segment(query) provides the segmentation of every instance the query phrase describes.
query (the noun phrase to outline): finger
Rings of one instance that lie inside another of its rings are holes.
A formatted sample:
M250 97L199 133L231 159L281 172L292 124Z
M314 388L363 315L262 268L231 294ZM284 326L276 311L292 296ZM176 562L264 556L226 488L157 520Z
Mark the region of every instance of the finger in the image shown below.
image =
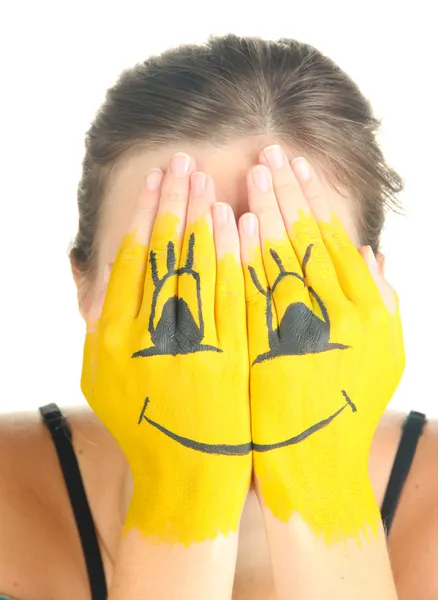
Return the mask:
M292 245L288 238L272 183L271 173L265 165L258 165L249 172L247 179L249 207L252 213L256 214L258 218L264 268L272 294L279 322L292 302L302 302L310 309L312 309L312 303L305 285L302 270Z
M178 282L177 270L179 265L185 226L189 194L190 175L195 167L193 159L184 153L178 153L172 157L169 168L163 180L157 215L153 228L150 240L148 262L145 280L143 301L139 317L141 324L152 336L162 316L164 307L167 302L166 315L175 315L175 300L177 296Z
M199 344L217 347L217 339L214 308L216 276L216 257L213 234L212 209L215 199L215 192L212 178L201 172L192 173L186 225L178 274L178 319L180 325L190 322L191 332L187 333L193 338L197 338ZM187 315L188 321L182 318L183 313Z
M264 267L260 243L258 218L253 214L248 212L240 217L238 229L239 233L242 265L243 269L246 304L248 337L250 361L252 365L257 357L269 351L269 337L277 331L278 323L268 282Z
M91 334L98 330L99 326L99 320L101 316L107 290L109 278L113 267L113 263L109 263L105 267L102 275L97 275L96 278L97 279L94 293L85 313L86 327L87 334Z
M337 273L338 279L346 297L357 307L362 307L381 302L380 293L376 287L370 272L355 246L351 240L342 223L337 216L333 214L330 222L320 221L319 225L323 235L325 244L331 257Z
M289 238L299 262L315 308L323 309L321 303L330 311L337 310L345 304L345 298L336 273L335 269L325 245L311 206L293 169L281 147L275 145L267 147L262 153L261 159L267 162L272 171L273 184L278 203L288 234ZM327 205L324 194L320 193L319 211L327 211Z
M345 297L356 306L362 306L381 301L379 292L374 283L370 272L340 220L331 209L326 199L322 183L316 172L308 162L300 158L295 160L292 165L300 182L303 192L315 212L319 228L326 248L336 273L339 284ZM307 170L307 176L303 177L302 169L303 165Z
M216 203L213 208L213 223L216 253L216 279L215 314L216 328L220 347L236 348L239 344L245 343L247 338L246 323L246 314L244 280L240 255L239 235L233 212L230 206L224 203Z
M102 288L101 298L104 299L102 313L102 318L107 322L129 322L135 319L139 312L142 300L147 260L147 252L152 230L153 223L157 212L160 190L163 174L159 169L154 169L147 175L145 183L140 190L134 210L129 230L121 242L115 261L112 267L106 291Z

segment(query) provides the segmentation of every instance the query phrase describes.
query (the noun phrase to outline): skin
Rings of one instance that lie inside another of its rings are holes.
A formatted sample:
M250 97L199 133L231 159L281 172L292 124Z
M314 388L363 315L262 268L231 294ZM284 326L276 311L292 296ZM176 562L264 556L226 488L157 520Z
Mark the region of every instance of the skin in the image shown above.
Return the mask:
M405 366L400 317L394 291L373 266L367 255L361 257L325 198L324 188L310 166L301 158L292 162L292 170L278 147L271 146L263 151L271 169L262 165L255 167L248 178L249 208L258 216L260 236L253 232L241 237L243 263L247 268L247 315L251 368L251 409L254 446L253 466L259 498L263 507L278 600L292 598L380 598L387 600L396 597L379 510L369 484L368 463L369 449L376 426L400 379ZM252 186L263 172L266 178L258 191ZM291 436L289 427L293 424L302 434ZM270 323L272 319L279 324L280 336ZM270 336L259 336L265 324ZM266 390L272 394L267 403ZM276 307L271 318L271 305Z
M172 155L182 149L177 146L169 146L153 151L146 151L120 161L113 171L111 184L107 199L107 209L104 214L99 239L99 258L96 279L91 285L73 265L73 272L78 289L78 297L81 314L86 319L96 302L106 264L112 264L124 235L129 227L137 196L148 170L158 167L165 171ZM247 172L255 163L262 147L268 145L267 140L262 138L254 140L239 140L226 147L216 148L202 147L186 144L183 150L195 158L198 170L205 172L214 177L216 202L227 202L231 207L237 220L248 211L248 195L246 183ZM342 196L325 181L326 198L342 222L352 240L359 249L360 245L351 208L352 202L345 191ZM283 146L290 161L299 154ZM378 254L377 259L383 270L384 267L384 255Z
M215 178L217 200L229 202L237 218L247 211L245 178L248 170L254 163L260 146L252 143L242 142L226 149L212 150L189 147L169 148L132 158L119 165L116 169L101 233L99 267L95 285L90 285L74 268L81 313L86 319L94 305L106 263L112 263L121 240L129 225L138 191L148 170L159 165L164 171L173 152L181 149L195 156L198 167ZM390 540L390 551L400 598L429 598L433 579L420 578L420 570L433 578L433 569L427 569L427 562L433 558L432 533L437 520L433 510L438 491L428 475L433 467L433 455L437 449L437 424L430 422L419 446L416 460L395 520ZM86 579L62 481L55 473L57 467L51 443L37 418L30 427L28 418L22 421L6 416L0 426L2 449L6 449L22 467L23 512L35 516L40 514L49 529L54 510L38 508L32 498L46 498L47 486L54 492L50 495L63 526L59 532L52 530L53 541L69 540L76 572L80 573L82 582L71 596L62 584L52 581L47 589L47 578L35 568L35 575L42 584L38 590L53 594L55 589L59 598L72 597L86 589ZM121 527L126 512L132 484L126 462L115 442L94 415L86 410L66 411L75 433L74 442L89 490L89 497L103 541L105 565L110 578L112 570L110 556L115 557ZM268 598L270 593L271 580L261 517L255 498L251 493L245 508L240 535L241 542L235 584L235 598ZM377 501L381 503L400 433L402 415L385 415L375 436L370 459L370 474ZM359 246L349 199L340 196L326 184L326 198L343 223L354 243ZM14 595L32 598L31 586L37 587L31 577L32 570L29 563L25 569L30 578L29 587L11 571L5 590ZM9 524L26 522L18 510L13 491L8 488L5 504L11 518L4 521ZM35 466L35 456L39 461L51 466L43 476ZM38 518L33 518L26 530L37 536ZM2 462L0 473L11 483L13 475ZM22 546L9 542L9 554ZM377 258L383 274L384 259L380 254ZM101 489L113 490L102 498ZM420 596L419 583L424 586L424 595ZM408 549L405 535L412 541ZM11 530L8 540L16 539ZM295 156L288 151L289 160Z
M396 597L382 523L369 481L367 458L376 426L401 377L405 363L400 316L394 290L358 252L338 218L331 211L317 177L302 157L289 164L281 148L272 144L262 151L271 168L261 164L250 169L247 179L250 212L240 217L238 230L229 204L215 202L213 179L200 172L189 173L197 162L185 153L174 154L159 190L155 170L150 171L138 196L132 220L114 262L100 317L87 320L82 382L84 396L118 442L127 457L135 481L120 547L110 598L115 600L148 596L167 599L230 598L234 579L237 523L250 482L248 449L226 457L223 446L234 452L248 436L251 416L253 448L253 471L264 514L278 600L294 598L378 599L389 600ZM138 425L142 424L147 403L159 401L147 436L135 423L140 403L144 404ZM294 446L290 439L272 452L272 444L289 436L292 427L305 435L305 443ZM181 443L179 431L187 441L202 440L216 453L194 452ZM344 407L322 420L343 395ZM246 340L251 364L249 398L248 389ZM271 303L281 335L272 329ZM318 301L313 311L308 292ZM320 578L310 577L313 569L320 571ZM261 333L269 331L269 344ZM242 266L238 260L240 242Z

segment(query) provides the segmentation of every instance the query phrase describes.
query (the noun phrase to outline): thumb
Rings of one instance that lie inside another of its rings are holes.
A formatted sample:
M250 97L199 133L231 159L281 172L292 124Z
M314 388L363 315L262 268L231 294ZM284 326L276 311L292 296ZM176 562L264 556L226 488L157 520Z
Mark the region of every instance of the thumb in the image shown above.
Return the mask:
M101 281L90 300L89 304L86 311L85 318L87 329L87 333L91 333L97 330L100 317L101 317L111 271L112 267L112 264L106 264Z
M391 312L395 312L399 305L397 293L385 278L381 272L373 251L370 245L361 246L358 250L366 264L380 292L382 298L386 306Z

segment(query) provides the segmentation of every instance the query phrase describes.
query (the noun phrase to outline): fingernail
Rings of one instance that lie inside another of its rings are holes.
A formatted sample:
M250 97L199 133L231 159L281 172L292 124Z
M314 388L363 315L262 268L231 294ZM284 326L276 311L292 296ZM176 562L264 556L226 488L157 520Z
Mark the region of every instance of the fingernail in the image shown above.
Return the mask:
M182 153L178 153L172 157L171 162L171 171L172 175L178 178L184 176L188 172L190 165L190 157L186 154Z
M297 177L303 181L309 181L311 176L310 166L306 159L302 157L299 157L292 162L292 167Z
M206 189L206 177L205 173L197 172L192 175L191 182L193 191L196 196L202 196L204 193Z
M285 160L285 156L283 151L281 147L277 145L272 145L264 150L264 154L268 163L271 168L275 170L280 169L283 167Z
M219 226L224 226L227 224L228 218L228 206L224 203L215 203L213 207L214 217L214 218L216 222Z
M163 175L162 171L159 169L152 169L148 174L146 178L146 187L148 191L156 191L160 185Z
M271 176L269 170L263 165L259 165L252 170L252 175L255 186L261 191L265 192L271 190Z
M251 213L248 213L242 217L242 223L243 233L247 236L253 236L256 234L257 228L257 219L255 215Z

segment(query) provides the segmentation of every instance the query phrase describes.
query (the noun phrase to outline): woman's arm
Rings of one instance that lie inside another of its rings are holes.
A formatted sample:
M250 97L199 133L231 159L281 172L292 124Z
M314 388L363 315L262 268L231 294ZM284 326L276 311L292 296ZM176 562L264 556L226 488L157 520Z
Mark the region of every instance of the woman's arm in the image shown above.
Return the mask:
M259 498L262 508L268 539L278 600L297 598L301 600L321 599L328 600L398 600L391 570L383 527L379 522L376 537L374 533L367 537L360 535L360 543L352 538L328 545L323 537L319 537L303 520L297 512L287 524L274 517L270 509L263 505L263 498ZM334 519L348 520L352 515L333 515ZM376 504L374 509L376 521L381 516ZM369 490L363 490L363 495L369 495Z
M369 451L376 426L400 379L404 368L404 349L396 295L372 267L368 267L348 236L341 222L332 213L315 172L310 178L300 177L299 160L290 165L283 153L275 169L267 156L261 154L260 164L248 176L249 207L254 215L244 215L240 227L242 254L246 283L251 374L251 409L255 482L264 516L272 558L278 599L394 600L396 596L379 510L371 488L368 472Z
M213 224L214 189L212 180L200 173L193 174L195 162L181 153L175 157L161 185L161 172L154 170L150 175L158 185L141 190L130 231L123 240L111 272L102 308L92 308L98 319L88 316L81 389L91 407L113 436L126 456L133 477L133 490L123 529L109 600L177 599L182 600L225 600L231 597L236 557L238 527L251 476L251 446L248 381L249 377L243 274L241 270L238 231L227 205L216 206Z
M233 532L226 536L219 536L215 539L186 546L170 544L151 544L150 540L144 539L139 535L135 523L135 506L144 502L138 498L143 497L146 505L158 500L151 490L141 494L135 494L132 474L128 472L123 484L122 509L125 523L115 559L115 568L112 580L109 600L143 599L147 588L148 598L201 598L227 599L231 598L237 551L238 533ZM127 523L133 523L133 528L126 533ZM194 524L187 523L188 530ZM179 511L179 519L182 512L180 506ZM190 498L190 490L186 494Z
M154 500L154 493L150 490L138 493L134 490L126 521L132 523L132 527L123 536L120 542L111 588L108 600L143 600L147 599L204 600L208 598L214 600L223 600L231 598L237 550L237 533L229 533L225 536L219 535L215 539L189 544L154 543L151 539L142 537L139 531L144 524L143 520L137 525L135 519L136 505L148 506ZM176 518L184 518L182 506ZM189 529L193 524L189 522L183 525ZM193 490L187 490L187 496L189 499Z

